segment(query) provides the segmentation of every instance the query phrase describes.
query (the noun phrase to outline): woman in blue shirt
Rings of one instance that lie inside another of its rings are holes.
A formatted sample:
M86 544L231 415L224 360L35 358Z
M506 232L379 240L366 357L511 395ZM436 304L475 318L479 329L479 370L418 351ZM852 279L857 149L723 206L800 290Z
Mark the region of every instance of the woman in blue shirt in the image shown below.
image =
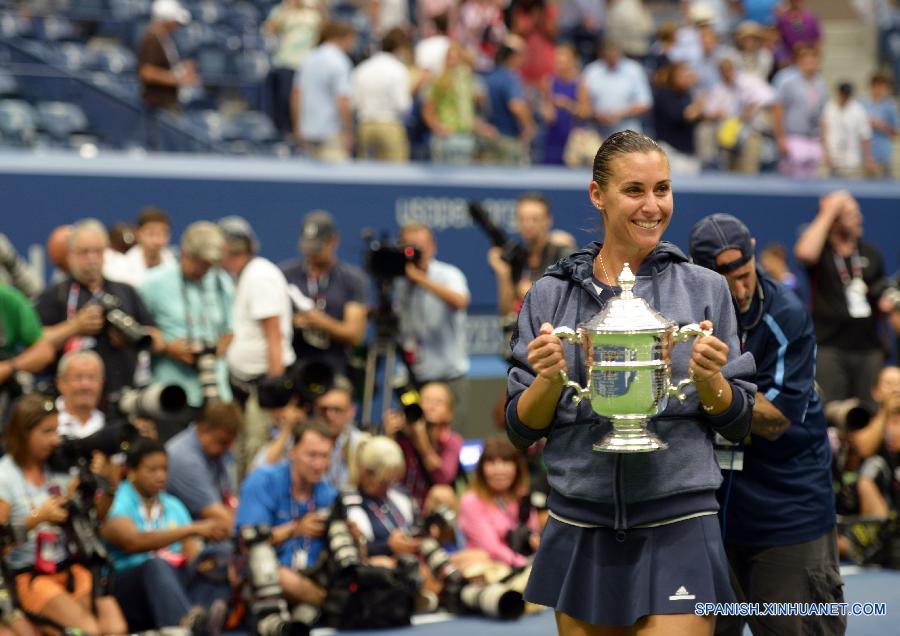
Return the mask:
M141 439L132 448L127 457L128 476L118 487L101 534L112 547L111 555L116 573L113 591L127 618L131 629L135 631L182 625L207 624L207 614L192 597L193 582L188 574L188 566L201 552L202 540L221 541L229 537L231 529L219 520L210 519L193 522L187 509L179 499L163 491L167 482L167 454L164 446L157 440ZM218 611L224 614L224 606L215 605Z

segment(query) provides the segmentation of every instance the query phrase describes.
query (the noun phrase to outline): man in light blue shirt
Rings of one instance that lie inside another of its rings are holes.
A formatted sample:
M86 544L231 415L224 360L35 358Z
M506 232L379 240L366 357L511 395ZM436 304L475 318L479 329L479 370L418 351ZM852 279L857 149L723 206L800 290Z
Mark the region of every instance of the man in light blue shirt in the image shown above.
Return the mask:
M415 348L412 370L416 380L421 383L438 381L447 383L453 392L457 413L464 413L466 378L469 368L465 329L470 296L465 275L456 266L434 259L437 249L432 230L423 223L408 223L401 228L400 239L403 244L415 246L422 254L417 262L407 264L405 278L397 281L395 307L400 320L401 337L405 343L413 343Z
M231 395L227 367L219 353L223 350L220 345L231 332L231 308L234 292L233 282L224 271L215 266L220 262L224 248L224 236L216 224L200 221L189 226L182 235L180 260L176 265L162 266L152 270L138 290L143 301L159 326L166 344L162 354L153 359L153 383L180 385L186 390L189 405L196 408L201 407L205 398L230 401ZM202 388L197 370L198 354L204 351L216 352L215 373L216 380L215 387Z
M612 41L606 41L602 49L601 58L593 62L584 69L583 76L591 103L594 118L597 123L599 133L605 138L618 131L630 129L638 132L642 131L641 117L648 112L652 104L652 94L644 68L636 61L623 57L618 45Z
M871 150L873 158L879 167L880 176L887 177L891 175L894 151L893 142L900 124L900 119L896 102L891 94L891 84L890 79L886 74L879 72L873 75L870 81L870 97L862 101L867 112L872 130Z
M356 34L352 26L341 22L333 22L325 27L322 34L322 44L304 57L296 74L291 101L296 133L302 145L314 158L326 161L345 161L351 154L353 139L353 120L351 108L351 77L352 63L347 53L355 47Z

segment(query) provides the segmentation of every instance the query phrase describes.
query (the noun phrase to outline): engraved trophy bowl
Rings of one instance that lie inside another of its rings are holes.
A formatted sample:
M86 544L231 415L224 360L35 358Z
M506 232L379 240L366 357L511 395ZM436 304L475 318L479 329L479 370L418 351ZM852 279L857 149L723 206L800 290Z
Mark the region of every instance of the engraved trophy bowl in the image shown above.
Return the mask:
M669 396L685 400L682 390L694 380L687 378L673 385L671 381L671 363L669 353L678 342L685 342L691 337L712 334L695 323L681 327L652 308L645 300L634 295L632 290L637 280L626 262L616 282L623 289L620 295L610 300L603 310L574 330L568 327L557 327L553 333L568 342L581 345L584 355L584 368L587 379L586 388L570 380L566 372L561 372L565 386L574 389L573 401L578 403L587 398L594 412L609 419L613 430L604 438L593 445L593 450L603 452L640 453L665 449L668 445L647 428L648 419L661 413L666 407Z

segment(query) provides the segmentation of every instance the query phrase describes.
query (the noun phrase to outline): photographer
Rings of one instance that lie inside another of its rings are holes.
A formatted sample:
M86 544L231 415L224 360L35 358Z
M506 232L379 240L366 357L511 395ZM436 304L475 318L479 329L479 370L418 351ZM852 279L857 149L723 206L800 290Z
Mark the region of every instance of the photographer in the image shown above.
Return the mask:
M884 362L884 351L879 336L877 307L886 285L882 256L875 246L863 239L863 218L858 201L845 189L827 194L821 198L817 215L803 231L794 247L794 256L806 269L812 291L812 314L817 344L816 377L825 401L841 400L854 397L866 402L871 402L870 391Z
M0 284L0 393L8 400L15 396L19 389L15 381L15 376L18 371L36 373L42 370L55 360L58 344L62 341L52 331L43 329L39 317L29 301L21 292L6 284ZM0 417L5 416L5 405L0 403Z
M93 218L76 223L69 234L68 249L68 263L70 275L62 281L46 289L37 300L36 308L43 324L48 325L59 341L65 343L64 350L95 350L103 360L106 370L104 393L119 392L123 387L144 384L137 376L140 344L130 342L119 328L111 326L107 318L110 312L101 303L105 301L118 303L118 309L128 315L150 336L152 352L161 352L164 343L150 314L133 288L125 284L107 281L102 274L104 251L108 245L108 237L104 226Z
M23 525L28 533L26 542L15 548L6 559L14 574L19 603L23 610L68 628L78 629L89 634L125 634L128 630L119 606L111 596L99 596L91 603L92 577L89 571L80 565L69 563L64 547L62 525L68 521L70 511L67 505L71 478L67 475L51 474L46 462L59 443L57 412L53 402L44 396L33 394L20 398L15 405L5 433L5 447L8 454L0 459L0 500L11 506L10 523Z
M894 366L886 366L880 372L876 382L872 389L872 398L879 406L877 413L873 416L866 426L859 430L849 433L850 442L854 447L860 458L865 459L878 453L886 438L886 433L893 420L900 420L900 404L896 399L900 392L900 367Z
M361 270L338 259L337 254L340 237L332 215L325 211L317 210L307 214L304 218L298 245L302 257L283 264L281 268L289 284L295 285L308 301L309 307L295 307L293 348L299 361L317 360L328 364L337 373L346 374L348 365L350 350L364 341L367 324L367 301L368 281Z
M244 425L243 415L236 403L212 402L204 407L195 423L168 441L166 447L168 454L168 492L177 497L185 504L194 519L217 520L233 529L238 502L236 496L238 491L233 476L233 458L230 452Z
M278 578L287 601L292 604L305 602L320 607L325 598L325 591L303 573L316 562L324 545L323 536L329 508L337 496L337 490L324 479L333 446L330 428L321 421L312 420L298 426L294 433L294 444L290 450L290 460L273 466L265 466L252 472L244 482L237 514L238 529L265 524L272 528L271 542L275 547L279 563Z
M56 401L56 406L59 412L59 435L64 438L85 438L101 430L106 424L105 414L97 408L100 403L104 377L104 365L99 355L93 351L72 351L62 356L57 367L56 385L60 394Z
M175 265L176 259L169 245L171 237L171 223L167 214L158 208L148 207L139 213L134 234L136 244L129 248L121 257L104 264L104 275L107 279L128 284L136 288L142 285L151 272L161 266Z
M385 434L395 439L402 449L407 469L402 480L405 488L421 506L430 490L434 485L451 485L457 480L460 463L459 456L463 441L462 436L452 430L454 415L454 397L448 385L432 381L423 387L420 394L420 404L423 415L419 420L410 423L402 413L386 412L384 422Z
M165 342L161 355L153 358L152 379L154 383L179 385L185 389L190 407L198 410L203 404L205 396L230 402L231 396L227 367L223 355L231 336L231 309L235 288L229 276L218 267L224 252L225 240L221 230L211 222L199 221L190 225L181 236L181 254L178 261L156 267L148 273L138 292L162 333ZM208 354L213 355L212 378L200 377L200 364Z
M463 495L460 507L460 528L466 540L467 547L484 549L492 559L514 567L521 567L528 563L525 553L530 554L536 551L539 540L537 517L532 511L525 526L520 526L519 511L521 498L528 494L529 486L528 470L524 458L505 437L495 437L486 441L482 454L478 462L470 489ZM523 551L518 553L509 542L514 532L527 538L523 546L516 546Z
M873 391L873 395L880 405L880 409L867 427L853 434L853 440L864 459L859 471L857 486L861 515L883 519L887 519L892 511L900 510L900 367L888 366L882 370L878 383ZM868 445L877 440L877 445Z
M405 279L396 281L395 310L400 319L400 336L405 348L411 347L413 376L420 382L444 382L451 388L459 413L464 412L469 363L465 330L467 308L471 300L465 276L456 266L435 259L437 248L432 230L423 223L408 223L401 228L399 237L402 244L412 246L421 252L420 259L406 264Z
M546 268L573 251L572 245L554 240L551 229L553 221L549 202L543 194L536 192L530 192L518 197L515 210L517 227L522 240L521 249L512 254L504 253L504 248L497 246L491 247L488 252L488 262L496 276L498 313L502 316L517 312L525 295L535 281L542 276Z
M370 557L381 556L398 556L404 554L418 554L420 540L413 537L416 506L411 497L397 487L405 470L405 463L402 451L396 441L384 436L376 436L361 441L357 449L350 480L360 494L360 503L349 507L347 513L348 520L354 523L366 539L367 553Z
M263 380L280 378L296 359L291 343L293 338L292 311L286 278L272 262L257 255L259 244L253 229L245 219L230 215L217 222L225 237L225 250L221 265L237 280L232 310L233 337L227 348L226 354L234 397L245 411L246 427L239 443L238 462L238 476L243 478L258 450L268 441L269 419L260 408L257 397L257 385Z
M203 605L209 601L207 583L193 568L201 552L203 540L218 542L231 537L231 527L220 520L210 519L194 522L184 504L174 496L164 492L167 478L167 454L164 446L156 440L142 439L132 446L127 457L128 477L120 485L101 531L102 536L113 548L111 554L116 575L113 591L123 610L132 631L178 626L220 628L225 609L223 599L215 603L218 624L207 625L207 615ZM230 590L227 582L218 586L219 599L226 597Z
M327 480L338 489L349 482L349 460L362 434L354 423L357 409L353 401L353 387L349 380L342 376L337 376L332 387L314 401L312 407L313 413L329 426L334 440L334 444L326 476ZM293 446L293 430L308 418L308 414L296 404L297 399L292 399L288 406L279 410L275 419L278 429L277 435L267 446L262 449L254 462L254 468L278 463L287 459L290 447Z

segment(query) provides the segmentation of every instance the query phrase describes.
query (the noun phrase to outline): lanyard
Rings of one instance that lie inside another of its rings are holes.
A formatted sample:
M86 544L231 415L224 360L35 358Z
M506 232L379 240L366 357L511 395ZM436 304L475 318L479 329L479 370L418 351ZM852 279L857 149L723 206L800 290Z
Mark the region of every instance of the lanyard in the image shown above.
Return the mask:
M315 277L308 273L307 276L307 286L308 296L315 300L316 308L320 310L324 310L326 303L326 296L330 282L329 275L326 273L319 277Z
M294 520L300 518L299 503L292 493L290 495L291 518ZM316 511L316 504L314 492L311 492L307 503L305 515ZM300 545L299 549L308 552L312 541L310 537L306 536L300 536L299 539Z
M390 535L393 530L400 529L406 526L405 520L394 507L388 498L385 499L383 504L379 505L374 500L366 498L365 503L367 508L377 519Z
M150 508L149 514L147 513L146 506L144 501L140 501L139 509L139 513L144 524L144 531L151 530L157 530L162 529L162 519L163 513L162 506L158 498L156 498Z
M78 282L72 282L68 293L66 309L66 316L67 320L73 319L77 313L81 287ZM103 292L102 285L97 291L90 295L93 298L98 298Z
M835 265L842 282L845 287L849 285L853 280L857 279L862 280L863 269L858 249L855 249L853 253L850 257L851 265L852 279L847 269L844 258L833 252Z
M207 343L195 340L193 330L193 318L190 306L188 290L188 281L182 276L181 280L182 282L181 288L184 307L184 314L188 343L205 345ZM199 299L198 313L200 325L200 335L205 338L207 330L207 319L203 294L203 290L201 285L195 284L198 299Z

